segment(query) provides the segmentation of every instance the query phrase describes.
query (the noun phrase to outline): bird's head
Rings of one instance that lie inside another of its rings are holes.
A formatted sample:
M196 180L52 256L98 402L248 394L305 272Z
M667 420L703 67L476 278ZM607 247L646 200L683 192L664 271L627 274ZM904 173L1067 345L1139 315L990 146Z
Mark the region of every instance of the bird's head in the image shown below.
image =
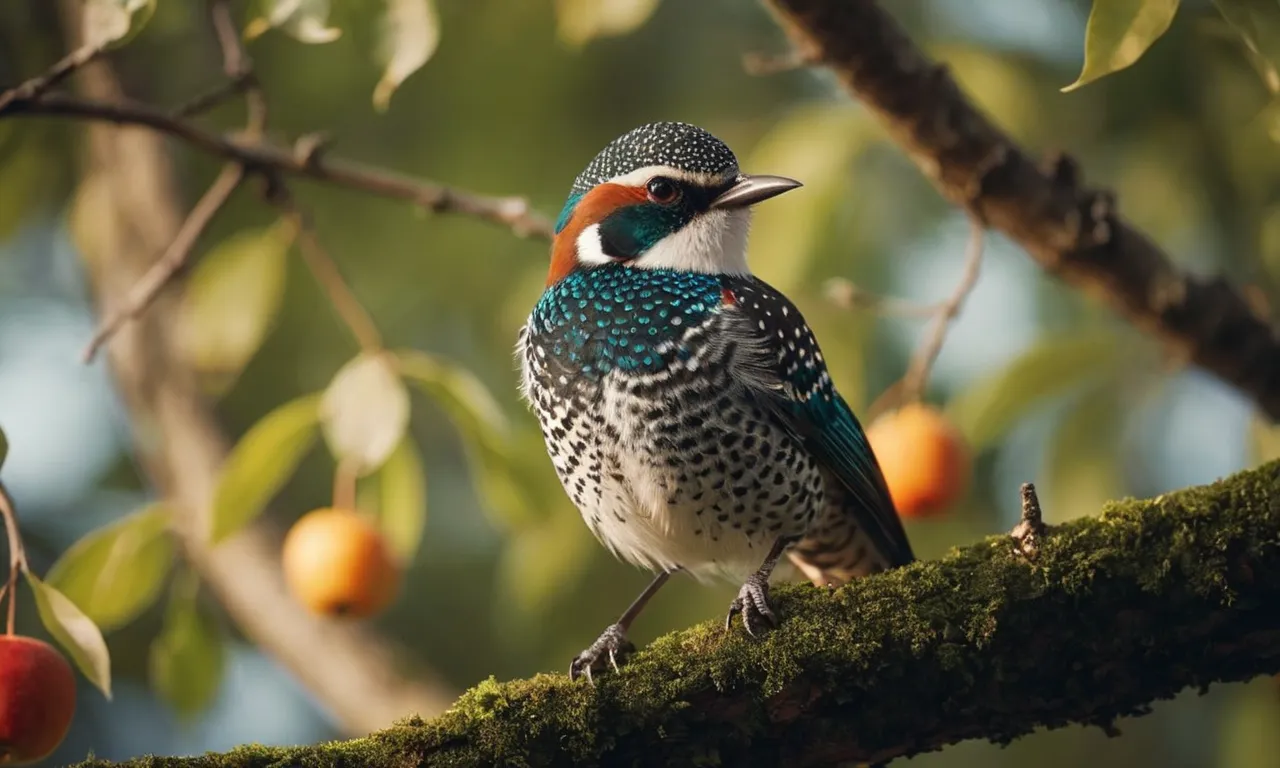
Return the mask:
M552 285L575 270L614 262L637 268L659 268L720 274L748 272L745 255L751 205L800 186L799 182L785 177L742 174L732 151L722 141L696 126L675 122L654 122L634 129L608 144L576 179L558 221L547 284Z

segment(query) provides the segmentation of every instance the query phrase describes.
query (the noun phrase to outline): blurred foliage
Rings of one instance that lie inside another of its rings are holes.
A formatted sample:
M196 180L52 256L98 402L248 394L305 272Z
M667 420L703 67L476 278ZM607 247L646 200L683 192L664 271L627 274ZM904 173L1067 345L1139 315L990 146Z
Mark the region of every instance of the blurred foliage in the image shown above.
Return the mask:
M361 466L356 505L375 516L410 567L401 599L378 624L455 685L560 668L637 594L649 576L615 562L592 538L551 471L536 424L519 400L511 346L546 277L546 245L464 217L444 217L336 187L298 183L295 192L393 352L356 354L322 291L293 257L292 234L249 187L233 198L202 239L182 297L182 345L236 444L221 472L209 532L216 542L262 514L283 525L332 498L335 462L353 455ZM754 270L792 296L821 339L833 379L860 410L902 374L920 325L833 306L822 287L836 275L869 290L932 303L950 290L934 277L957 267L963 244L947 234L957 218L864 109L840 96L827 72L803 70L756 78L742 71L743 53L780 50L786 41L756 2L675 3L652 0L452 0L353 4L311 0L245 0L235 6L272 107L270 134L284 141L319 129L334 136L333 154L488 193L526 195L539 211L558 211L574 175L608 140L643 121L675 118L701 124L734 146L745 169L799 177L807 186L758 209L750 249ZM1280 307L1280 112L1275 105L1280 18L1273 0L1117 0L957 4L936 0L900 0L891 9L927 51L946 62L974 100L1031 151L1069 148L1095 183L1118 190L1120 210L1190 270L1222 273L1252 289L1263 306ZM1022 258L994 237L977 295L965 308L929 391L976 446L977 474L970 497L941 520L908 522L908 533L923 558L1012 524L1019 481L1037 480L1053 520L1094 513L1102 499L1154 491L1152 476L1198 483L1231 466L1169 468L1168 446L1138 429L1164 383L1182 381L1154 343L1047 276L1018 271ZM109 631L116 674L148 685L176 709L195 719L217 698L230 650L244 642L174 559L160 508L132 503L109 523L68 508L26 517L33 536L67 550L41 589L41 614L93 679L107 687L106 649L83 624L95 618ZM1078 727L1021 740L1006 751L974 742L915 760L927 766L1079 765L1263 766L1264 723L1280 721L1280 706L1253 686L1161 706L1115 742ZM14 249L36 230L68 235L85 269L96 270L95 241L118 222L96 218L86 199L124 193L78 171L81 133L58 120L0 120L0 240ZM110 53L132 96L169 106L220 81L220 60L199 3L95 0L126 45ZM0 83L37 74L65 54L53 5L33 1L0 6ZM635 641L722 611L734 588L674 580L636 625ZM1256 462L1280 453L1277 431L1234 410L1206 412L1223 455ZM211 182L220 162L174 144L184 209ZM110 493L142 484L125 453L82 504L111 510ZM55 290L44 268L0 272L4 296ZM242 107L227 104L202 119L222 131L243 126ZM126 720L114 714L80 726L108 742ZM67 529L30 522L54 516Z

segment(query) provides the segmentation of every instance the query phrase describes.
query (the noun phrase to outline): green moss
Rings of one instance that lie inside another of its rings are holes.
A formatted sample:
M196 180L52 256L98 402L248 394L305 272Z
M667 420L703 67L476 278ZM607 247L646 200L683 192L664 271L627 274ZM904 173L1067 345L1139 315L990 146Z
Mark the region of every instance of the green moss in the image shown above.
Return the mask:
M778 587L774 596L785 620L781 628L755 641L738 630L726 635L715 620L661 638L595 686L554 674L503 683L490 678L463 695L451 710L431 721L412 719L366 739L291 749L251 747L195 759L147 758L129 766L280 766L661 765L771 765L889 757L923 751L967 737L1009 740L1039 726L1081 722L1107 723L1185 688L1280 671L1280 528L1280 461L1219 482L1151 499L1110 502L1100 516L1056 527L1029 561L1008 537L993 537L931 561L855 582L834 591L798 585Z

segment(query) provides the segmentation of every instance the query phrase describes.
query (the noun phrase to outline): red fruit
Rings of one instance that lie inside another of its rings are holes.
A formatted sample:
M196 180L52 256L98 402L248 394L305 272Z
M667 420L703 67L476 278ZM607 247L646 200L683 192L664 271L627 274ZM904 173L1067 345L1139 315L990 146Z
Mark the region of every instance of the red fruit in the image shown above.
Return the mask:
M971 470L970 451L962 435L939 411L927 405L913 403L877 418L867 429L868 440L876 455L898 512L905 518L920 517L941 513L963 495L967 487Z
M298 520L286 535L282 556L285 579L295 598L313 613L332 616L367 617L379 612L391 602L398 590L401 570L382 535L366 517L354 511L330 508L322 508L308 513Z
M76 703L76 686L73 671L64 657L48 644L33 638L11 635L0 635L0 765L18 765L39 760L49 755L63 740L73 719Z

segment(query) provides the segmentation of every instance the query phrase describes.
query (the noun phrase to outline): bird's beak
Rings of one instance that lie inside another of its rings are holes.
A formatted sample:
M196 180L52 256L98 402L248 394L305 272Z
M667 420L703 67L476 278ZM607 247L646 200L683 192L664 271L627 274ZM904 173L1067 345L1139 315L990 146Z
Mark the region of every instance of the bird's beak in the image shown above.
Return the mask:
M721 209L733 209L749 206L776 196L795 188L802 186L801 182L786 177L767 175L749 175L743 174L738 176L733 185L713 200L710 207Z

